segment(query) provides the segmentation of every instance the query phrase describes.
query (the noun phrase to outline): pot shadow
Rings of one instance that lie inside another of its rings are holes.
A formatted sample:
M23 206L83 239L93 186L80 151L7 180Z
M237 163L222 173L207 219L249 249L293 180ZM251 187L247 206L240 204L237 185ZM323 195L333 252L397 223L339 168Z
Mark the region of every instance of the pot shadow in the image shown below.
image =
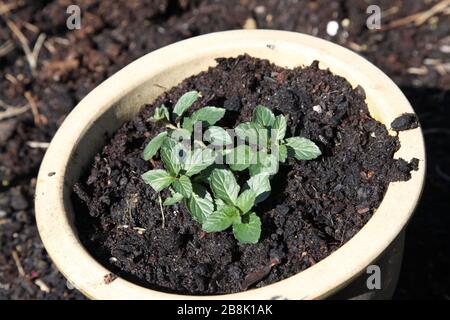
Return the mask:
M402 90L418 115L424 134L427 156L426 180L422 196L414 215L406 230L406 238L403 264L397 289L394 295L394 299L448 299L450 295L450 279L447 274L450 269L450 214L450 203L447 198L450 193L450 127L448 123L450 116L450 91L446 90L404 87Z

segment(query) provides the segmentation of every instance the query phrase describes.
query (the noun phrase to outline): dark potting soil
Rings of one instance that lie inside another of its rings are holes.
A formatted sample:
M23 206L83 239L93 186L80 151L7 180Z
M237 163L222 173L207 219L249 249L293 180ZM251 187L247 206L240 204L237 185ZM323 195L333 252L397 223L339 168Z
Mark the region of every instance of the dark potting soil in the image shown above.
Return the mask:
M90 170L74 188L77 207L77 224L82 241L93 255L119 275L151 288L174 292L196 294L230 293L266 285L293 275L313 265L337 249L361 229L379 205L390 182L409 180L411 170L417 170L418 159L393 159L393 155L400 147L398 138L388 134L386 127L370 117L365 101L364 90L360 87L353 89L345 79L320 68L318 63L289 70L245 55L237 58L219 59L216 67L187 79L161 96L118 130L95 159ZM228 127L250 120L252 109L258 104L262 104L288 117L288 135L300 135L313 140L319 145L323 155L318 159L311 161L289 160L272 181L272 192L269 198L255 208L262 220L263 230L259 243L254 245L239 244L234 238L231 231L205 234L182 204L165 208L165 228L163 228L160 208L154 190L142 181L140 175L151 168L162 166L158 160L153 163L142 160L142 151L148 141L164 128L148 120L156 107L163 104L170 107L184 92L196 89L203 95L190 111L209 104L228 109L221 125Z

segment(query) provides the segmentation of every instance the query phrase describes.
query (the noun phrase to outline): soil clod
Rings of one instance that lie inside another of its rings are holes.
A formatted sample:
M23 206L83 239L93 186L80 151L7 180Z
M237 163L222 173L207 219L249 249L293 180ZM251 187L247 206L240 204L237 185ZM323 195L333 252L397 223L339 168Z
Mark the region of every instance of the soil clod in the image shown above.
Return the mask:
M415 114L409 113L405 113L395 119L391 124L391 128L396 131L402 131L416 128L420 125L419 124L418 120Z

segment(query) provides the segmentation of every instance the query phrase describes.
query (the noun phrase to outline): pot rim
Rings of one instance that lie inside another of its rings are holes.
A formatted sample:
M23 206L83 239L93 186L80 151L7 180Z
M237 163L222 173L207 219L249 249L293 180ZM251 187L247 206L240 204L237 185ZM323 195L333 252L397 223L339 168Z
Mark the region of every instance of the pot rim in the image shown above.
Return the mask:
M334 73L345 77L354 85L359 84L365 89L369 106L377 105L375 117L388 121L405 112L414 113L408 101L394 82L375 66L354 52L328 41L300 33L272 30L235 30L208 34L181 41L149 53L131 63L103 82L92 91L73 109L54 136L42 162L38 177L35 200L36 220L40 235L46 249L56 266L77 289L87 296L94 299L309 299L325 298L343 287L358 275L381 254L403 229L413 213L422 191L425 175L425 149L421 127L399 133L401 148L394 156L409 160L414 157L419 159L419 170L413 171L410 181L391 183L378 209L364 227L346 243L330 255L304 271L280 281L263 287L233 294L199 296L178 294L156 291L119 278L106 285L103 277L110 272L88 253L79 240L69 216L71 211L70 199L64 191L68 188L66 178L70 162L75 160L74 150L86 131L96 123L96 119L120 98L143 84L151 74L162 73L167 66L182 66L186 61L216 52L215 57L226 56L230 50L253 51L257 50L270 60L285 50L290 50L310 61L317 59Z

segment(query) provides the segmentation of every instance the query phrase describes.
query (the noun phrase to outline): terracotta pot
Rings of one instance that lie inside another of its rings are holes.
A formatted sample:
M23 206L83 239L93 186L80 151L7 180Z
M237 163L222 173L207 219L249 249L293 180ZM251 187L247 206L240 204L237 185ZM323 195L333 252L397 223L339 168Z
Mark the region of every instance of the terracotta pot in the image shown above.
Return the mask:
M184 79L215 65L215 58L236 56L245 53L255 57L267 59L282 67L292 67L309 64L314 60L319 60L321 68L329 68L334 73L344 77L354 86L361 85L365 90L371 115L388 126L393 119L406 112L414 112L408 101L396 85L380 70L357 54L333 43L303 34L281 31L259 30L238 30L210 34L179 42L150 53L130 64L105 81L84 98L68 116L54 137L42 163L39 173L36 194L36 217L40 235L49 254L56 265L72 284L88 297L95 299L203 299L207 298L232 299L269 299L273 298L304 299L316 299L328 297L337 293L339 297L349 296L343 288L358 289L358 275L365 282L365 268L382 256L381 275L384 287L379 291L366 293L364 297L389 296L395 287L402 254L402 231L413 213L420 196L425 176L425 151L421 128L399 132L401 147L395 156L409 160L414 157L420 159L419 170L412 172L412 178L405 182L391 183L382 202L369 222L348 242L332 254L308 269L285 280L260 288L234 294L211 296L191 296L171 294L148 289L119 278L107 285L103 277L110 272L91 256L81 244L73 224L74 214L70 197L73 185L104 144L105 133L111 134L125 122L135 115L143 104L151 102L167 88L175 86ZM368 289L363 285L363 291Z

